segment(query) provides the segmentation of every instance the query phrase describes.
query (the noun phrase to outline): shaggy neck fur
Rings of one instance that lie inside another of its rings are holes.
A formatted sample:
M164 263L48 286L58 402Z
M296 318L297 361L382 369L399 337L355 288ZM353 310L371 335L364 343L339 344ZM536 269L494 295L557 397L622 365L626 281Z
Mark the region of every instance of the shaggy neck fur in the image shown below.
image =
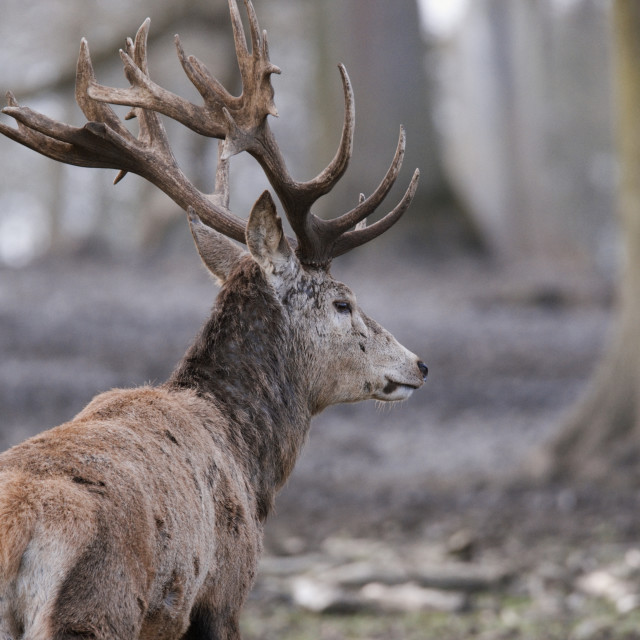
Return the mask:
M247 470L248 477L256 492L260 521L265 519L272 505L276 492L284 483L292 470L309 428L311 416L308 401L303 364L296 361L297 348L295 334L279 302L266 282L260 270L252 260L245 260L220 292L212 316L167 383L170 388L188 388L209 401L229 419L228 442L236 449Z

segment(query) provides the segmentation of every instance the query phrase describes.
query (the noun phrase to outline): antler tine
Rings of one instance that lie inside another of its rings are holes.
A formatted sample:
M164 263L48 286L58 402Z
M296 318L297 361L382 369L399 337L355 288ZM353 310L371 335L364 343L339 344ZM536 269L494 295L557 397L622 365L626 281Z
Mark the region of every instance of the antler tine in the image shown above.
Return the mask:
M252 47L252 53L254 58L257 58L265 53L265 52L261 45L261 32L255 10L252 3L244 0L245 7L249 19Z
M325 221L328 233L336 237L346 232L375 211L385 198L393 186L396 180L402 165L405 150L406 138L404 127L401 126L399 137L394 157L391 164L384 177L374 192L367 198L358 204L355 208L339 217L329 221Z
M129 38L127 38L127 46L129 54L134 60L139 69L146 75L148 75L147 43L150 24L150 19L146 18L136 33L135 43Z
M355 226L354 230L358 231L359 230L365 229L367 226L367 218L364 218L364 219L357 223ZM360 193L359 196L358 203L361 204L365 201L366 198L364 193Z
M342 78L345 109L341 138L338 149L332 161L320 174L310 181L301 184L301 189L313 195L313 202L330 191L344 174L352 155L355 124L355 104L352 86L344 64L337 65Z
M368 226L358 223L353 231L347 232L340 236L333 247L332 253L332 257L337 257L353 249L374 239L386 231L397 222L407 209L415 195L417 188L420 174L419 169L415 169L414 173L407 189L401 200L395 208L374 224Z
M138 139L157 149L172 160L172 164L176 164L165 129L156 111L135 107L128 113L127 118L137 117L139 124L139 132ZM142 75L148 77L147 44L150 22L148 17L140 27L135 38L135 42L127 38L127 57L135 62L136 67Z
M95 100L90 96L88 90L91 85L95 83L95 75L90 55L88 43L86 39L82 38L76 69L76 88L75 93L76 101L88 121L96 121L105 123L115 130L124 135L129 132L120 121L118 117L109 105Z
M229 0L229 7L233 33L237 59L241 65L243 62L249 54L246 39L238 5L236 0Z
M165 129L156 112L137 107L133 107L124 119L138 118L139 128L138 141L154 147L160 152L170 158L172 164L176 164L174 157L169 144ZM147 43L150 21L148 17L138 30L134 41L130 38L126 39L127 56L134 61L136 66L142 74L148 77ZM123 179L127 172L121 169L114 181L114 185Z
M262 34L262 54L265 59L270 59L269 52L268 38L267 31L263 29ZM279 71L272 71L275 73L280 73L280 68L273 66Z
M18 128L14 129L0 123L0 132L12 139L46 156L59 161L78 166L100 168L113 168L124 165L130 166L130 143L120 132L110 128L112 141L116 141L122 147L118 150L111 145L105 145L106 137L103 130L109 128L104 123L90 122L80 129L54 120L27 107L20 106L11 92L7 92L8 105L1 112L14 118L18 124Z
M52 159L79 166L96 166L88 163L82 153L77 153L72 144L52 138L45 134L40 132L40 128L51 130L53 121L25 107L20 106L11 92L6 93L8 106L2 109L2 112L14 118L18 124L17 129L0 122L0 133L17 142ZM31 122L36 123L36 128L31 128Z
M224 104L231 102L235 99L209 71L203 63L194 56L186 56L179 37L176 33L174 39L178 56L184 71L191 82L198 91L207 105L213 105L217 102Z

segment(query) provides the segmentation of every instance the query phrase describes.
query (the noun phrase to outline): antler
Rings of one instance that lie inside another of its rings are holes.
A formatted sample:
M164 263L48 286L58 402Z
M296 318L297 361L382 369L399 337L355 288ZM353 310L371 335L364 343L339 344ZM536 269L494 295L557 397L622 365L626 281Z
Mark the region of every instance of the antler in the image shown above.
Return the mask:
M333 220L323 220L311 212L312 205L335 186L346 170L352 152L355 114L352 88L344 65L339 66L344 92L345 114L340 143L334 158L318 176L306 182L297 182L290 175L266 117L278 115L273 99L271 75L281 70L270 62L266 30L261 32L251 0L244 0L250 27L251 51L248 46L236 0L228 0L243 90L240 96L232 96L196 57L185 55L178 36L175 41L179 59L185 72L202 97L203 105L196 105L154 83L148 74L146 48L149 20L144 21L133 42L128 38L126 51L120 51L125 74L131 85L125 89L106 87L96 82L86 41L82 40L77 69L76 100L89 121L81 129L59 123L18 104L12 94L7 94L9 106L2 111L18 120L18 128L14 129L0 123L1 133L51 158L74 165L120 169L116 183L129 171L139 174L160 188L185 210L192 206L205 223L229 237L244 242L245 221L228 210L228 159L245 150L258 161L278 196L297 239L297 253L304 264L326 267L333 258L377 237L397 221L407 208L416 190L419 173L417 169L399 205L380 220L367 228L363 222L380 204L392 187L399 173L404 153L405 137L402 127L394 158L387 173L375 191L347 213ZM171 117L199 134L220 139L219 163L214 194L204 195L182 173L171 151L164 128L157 113ZM140 123L138 137L133 137L108 104L132 106L127 118L136 117Z

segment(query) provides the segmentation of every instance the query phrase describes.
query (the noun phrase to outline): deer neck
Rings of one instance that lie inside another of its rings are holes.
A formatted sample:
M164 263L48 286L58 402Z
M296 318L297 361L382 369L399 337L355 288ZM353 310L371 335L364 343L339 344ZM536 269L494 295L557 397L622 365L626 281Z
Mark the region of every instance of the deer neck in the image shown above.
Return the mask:
M247 467L247 475L255 489L258 502L258 515L262 521L267 515L276 493L290 474L307 435L312 413L309 408L308 392L296 358L295 335L282 311L282 307L270 291L256 267L249 270L253 277L237 277L220 292L213 314L167 383L170 388L189 388L211 403L211 411L223 413L231 445L237 447Z

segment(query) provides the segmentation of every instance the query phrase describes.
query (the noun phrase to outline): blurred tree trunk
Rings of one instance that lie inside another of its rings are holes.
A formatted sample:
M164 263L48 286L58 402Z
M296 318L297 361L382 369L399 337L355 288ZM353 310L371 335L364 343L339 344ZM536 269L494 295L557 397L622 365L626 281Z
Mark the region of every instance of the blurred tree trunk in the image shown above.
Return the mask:
M579 403L564 430L543 454L538 472L550 479L603 480L633 482L640 480L640 113L640 3L636 0L615 0L613 18L616 64L615 70L617 138L620 172L618 199L618 212L624 248L624 263L619 286L619 314L614 339L596 374L584 399Z
M612 280L617 263L617 230L610 214L615 198L612 176L615 170L611 94L612 76L609 3L592 0L557 2L534 0L475 0L468 2L459 22L442 40L437 50L439 58L439 123L447 172L457 191L468 206L494 254L508 264L528 264L549 284L571 273L587 271Z

